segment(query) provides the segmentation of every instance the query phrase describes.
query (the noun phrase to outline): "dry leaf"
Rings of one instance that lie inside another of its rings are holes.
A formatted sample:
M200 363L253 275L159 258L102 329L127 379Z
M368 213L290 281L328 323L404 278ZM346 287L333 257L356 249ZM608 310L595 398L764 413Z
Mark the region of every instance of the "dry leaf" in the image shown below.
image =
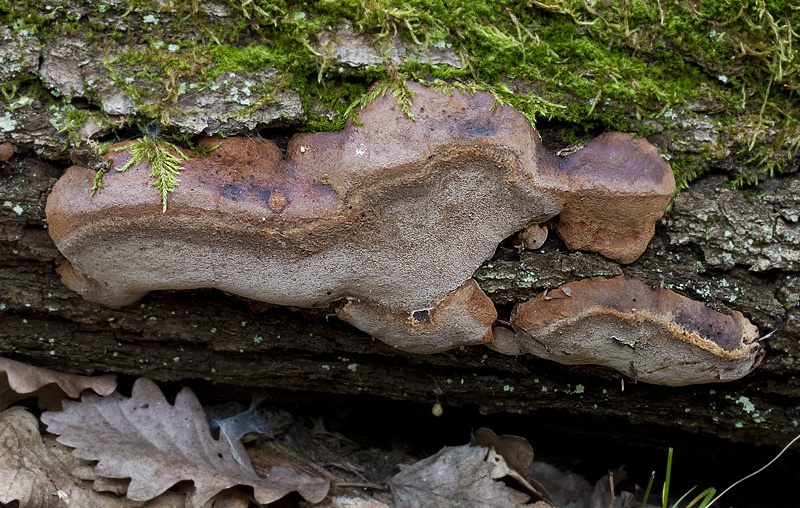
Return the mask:
M204 504L202 508L248 508L250 505L250 497L240 490L230 489L226 489L213 497Z
M509 467L513 469L523 476L527 476L527 468L533 462L534 456L534 452L528 441L522 437L509 435L498 436L491 430L487 428L480 428L473 433L470 444L482 446L489 448L494 448L498 454L502 455Z
M0 410L5 409L15 402L33 396L38 396L40 407L47 409L61 409L60 404L65 395L72 398L77 398L81 392L87 389L91 389L101 395L108 395L116 389L116 375L108 375L93 377L81 376L56 372L0 357L0 373L5 373L5 377L0 375Z
M534 462L529 468L530 478L536 478L552 495L555 505L564 508L629 508L633 501L633 495L629 492L620 492L615 498L612 506L608 475L601 477L593 487L582 477L573 473L564 473L549 464L542 462Z
M494 466L485 461L489 451L486 447L465 445L458 447L446 447L436 454L412 465L387 481L394 495L397 508L516 508L520 505L513 502L503 483L493 481L491 476Z
M22 407L14 407L0 413L0 450L4 450L0 455L0 501L3 505L17 501L20 508L65 508L69 507L92 508L182 508L184 504L184 496L163 496L149 503L135 502L106 493L92 491L90 482L83 482L71 475L71 471L86 462L72 456L67 448L52 440L43 440L40 435L38 421Z
M191 390L185 388L180 391L173 406L168 403L155 382L141 377L134 383L131 399L115 393L105 398L86 393L80 402L65 401L63 412L45 412L41 418L51 432L59 434L59 442L75 448L74 454L81 458L100 461L94 469L98 475L111 478L132 478L126 495L133 500L150 500L182 480L192 480L194 489L187 496L187 506L199 508L218 492L236 485L252 485L256 501L266 505L295 490L309 502L320 502L327 494L329 483L325 480L295 473L292 469L273 467L267 478L261 478L254 472L243 446L238 442L232 447L226 442L213 439L200 403Z
M514 480L514 487L506 485L510 494L515 502L522 504L531 500L544 502L548 506L552 506L552 501L549 495L542 485L532 480L529 481L515 470L508 466L503 456L496 452L494 448L490 448L486 460L490 464L495 466L491 474L492 479L499 480L507 477Z
M506 476L513 478L520 489L526 491L529 496L537 501L541 501L548 506L553 504L551 497L545 488L535 480L528 478L528 468L533 461L534 455L533 449L526 439L518 436L508 435L497 436L493 431L487 428L479 428L472 436L469 444L489 447L490 451L487 461L496 465L492 475L492 479L499 479Z

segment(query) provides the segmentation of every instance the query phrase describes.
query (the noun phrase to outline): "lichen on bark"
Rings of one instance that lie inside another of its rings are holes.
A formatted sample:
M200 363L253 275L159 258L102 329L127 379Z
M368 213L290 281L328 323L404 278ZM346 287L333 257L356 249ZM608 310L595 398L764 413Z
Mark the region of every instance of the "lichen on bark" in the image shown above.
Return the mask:
M652 137L672 163L680 191L702 172L726 171L733 186L754 184L793 166L792 160L800 139L799 116L793 83L799 62L790 43L800 16L782 0L761 0L745 5L714 0L695 7L682 1L594 2L571 0L477 2L464 0L451 4L434 1L351 0L340 2L222 0L164 3L152 1L83 3L75 0L10 0L0 4L0 18L11 28L4 33L3 59L11 63L3 77L6 108L17 107L15 117L28 120L5 130L2 136L56 156L50 142L36 144L44 134L69 142L106 135L115 127L156 120L174 134L230 134L282 126L305 130L339 130L346 115L376 81L431 78L493 92L501 102L513 105L534 122L552 120L563 126L558 145L576 144L598 131L619 130ZM40 71L31 59L39 52L43 58ZM41 131L28 124L52 124Z
M480 407L481 412L547 410L663 426L679 420L692 432L774 444L793 433L800 418L796 359L800 353L800 311L798 271L782 253L777 265L755 272L748 263L771 259L761 250L727 265L721 255L749 237L737 229L741 224L768 222L751 214L760 211L791 226L798 223L785 212L800 205L780 188L797 186L795 151L799 136L795 52L785 44L800 15L784 0L750 2L653 0L634 2L532 1L381 1L308 2L219 0L194 2L39 0L0 0L0 127L0 140L14 143L18 155L0 169L0 275L4 289L0 302L0 344L24 359L77 372L97 368L172 380L194 378L264 390L290 401L314 379L325 394L360 396L367 392L391 401L428 401L434 381L444 389L443 404ZM130 126L160 121L165 135L190 136L200 132L272 136L277 129L317 131L341 129L345 113L374 83L400 76L488 88L536 122L549 149L568 151L603 130L621 130L648 137L670 161L684 192L641 260L627 267L581 253L568 253L554 240L536 251L519 253L509 241L475 275L506 318L509 303L580 278L625 273L703 301L719 311L740 310L764 331L780 330L764 342L770 353L754 376L715 396L706 390L654 391L635 386L619 391L620 380L601 370L569 369L467 350L433 357L424 365L380 347L342 325L284 314L214 293L156 294L135 308L109 312L87 304L61 285L52 267L62 260L46 235L43 209L48 190L67 164L85 157L84 139L103 144L140 134ZM347 27L371 61L363 63L325 43ZM730 219L712 221L724 238L702 239L705 223L696 212L723 204ZM747 396L766 415L767 423L755 422L735 401ZM761 246L792 254L796 246L785 236L777 235ZM719 186L757 181L761 186L746 194ZM461 66L427 62L435 47ZM348 371L339 357L359 362L358 374ZM587 387L581 396L566 395L578 381ZM398 58L400 43L419 59ZM718 204L703 203L719 194L726 198ZM185 348L177 365L175 347Z

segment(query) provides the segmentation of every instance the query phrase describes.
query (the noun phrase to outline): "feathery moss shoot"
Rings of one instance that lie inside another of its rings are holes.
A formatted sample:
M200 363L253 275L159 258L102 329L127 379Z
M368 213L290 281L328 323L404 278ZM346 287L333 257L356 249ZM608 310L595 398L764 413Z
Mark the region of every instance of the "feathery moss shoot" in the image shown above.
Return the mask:
M178 175L183 168L183 162L192 160L180 148L173 144L165 141L161 141L148 137L143 137L131 144L123 147L115 148L114 151L130 150L131 158L126 164L116 171L123 172L135 164L146 162L151 164L151 177L157 180L150 184L157 188L162 197L162 211L167 212L167 196L179 183ZM99 171L92 190L92 196L98 188L102 188L102 182L97 180L103 177Z

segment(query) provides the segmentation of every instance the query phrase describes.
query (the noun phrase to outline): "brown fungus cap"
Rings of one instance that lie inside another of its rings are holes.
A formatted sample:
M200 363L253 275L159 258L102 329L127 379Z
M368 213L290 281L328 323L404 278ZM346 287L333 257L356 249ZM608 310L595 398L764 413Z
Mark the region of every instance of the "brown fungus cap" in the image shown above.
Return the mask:
M524 247L529 250L534 250L539 248L546 242L548 235L548 228L546 224L532 224L524 229L524 230L518 233L519 240L523 242Z
M491 343L492 337L491 326L497 318L497 313L492 302L480 288L474 279L470 279L443 300L435 307L428 309L416 309L406 313L390 312L371 302L351 299L337 311L337 317L356 326L373 336L382 337L385 342L401 350L416 353L435 353L461 346Z
M563 211L588 223L596 215L578 213L583 199L597 210L613 185L623 190L619 206L638 210L639 227L626 218L617 234L638 239L636 249L644 248L663 209L644 213L635 206L636 199L652 200L655 177L627 178L617 186L618 158L634 154L629 173L634 171L641 151L650 166L663 168L650 159L658 153L624 134L585 148L619 155L595 160L604 168L593 173L574 154L564 162L546 153L528 120L511 107L497 107L491 94L442 93L420 84L408 83L416 95L411 106L412 122L390 93L379 97L359 113L359 123L349 121L340 133L298 134L290 140L285 156L271 140L240 138L202 141L200 146L217 148L205 154L189 154L164 214L159 193L152 187L150 163L134 164L124 173L115 172L131 159L124 143L112 148L107 156L112 169L103 177L104 188L89 198L94 172L77 166L70 168L54 187L47 204L48 232L70 263L60 270L64 283L93 301L117 307L132 303L151 290L216 288L259 301L301 307L326 307L347 300L339 316L393 345L412 351L438 351L460 344L488 342L494 307L470 281L473 272L493 254L500 241L529 225L543 223ZM602 235L595 235L582 246L625 261L632 255L628 243L620 252ZM436 323L424 328L406 318L421 309L438 310ZM609 217L599 217L598 231L612 231Z
M698 302L661 288L652 288L636 279L624 275L612 279L598 278L568 284L516 306L511 319L521 349L540 357L566 364L596 364L611 367L637 380L655 384L678 386L738 379L749 373L760 362L761 354L757 339L759 330L738 312L726 315L717 312Z
M658 153L655 147L642 138L634 139L623 133L605 133L590 141L587 146L553 164L541 165L540 175L544 178L543 184L551 187L552 191L560 195L563 201L563 209L559 214L558 234L571 250L589 250L624 264L633 262L643 253L653 235L656 221L661 218L675 191L675 181L671 168Z
M0 144L0 162L5 162L11 158L15 154L15 149L13 145L8 142Z

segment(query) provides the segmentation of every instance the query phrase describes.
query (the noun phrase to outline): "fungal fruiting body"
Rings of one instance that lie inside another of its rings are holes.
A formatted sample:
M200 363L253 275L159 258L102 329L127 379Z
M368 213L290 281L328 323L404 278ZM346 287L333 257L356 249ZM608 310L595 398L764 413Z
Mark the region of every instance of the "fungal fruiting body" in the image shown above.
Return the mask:
M462 345L491 342L495 307L471 279L474 270L492 256L498 244L513 233L561 214L566 223L557 229L571 247L595 251L624 263L641 255L674 191L673 173L650 144L619 133L606 134L562 160L547 153L527 119L511 107L496 107L491 94L441 93L420 84L409 83L416 94L410 111L416 119L412 122L390 94L377 98L340 132L295 135L284 156L274 143L260 139L234 138L204 141L201 145L219 147L186 163L164 213L160 196L149 184L149 164L132 164L125 174L109 171L104 178L104 188L89 199L95 172L72 166L56 184L46 206L50 235L68 261L59 269L64 283L92 301L116 307L135 302L150 290L216 288L257 300L296 307L325 307L340 301L339 315L348 322L401 349L414 352L435 352ZM131 155L114 149L107 156L112 169L124 167Z
M517 347L522 351L565 364L598 364L613 368L635 379L650 383L675 386L733 380L745 376L757 365L762 356L758 343L758 330L737 311L728 316L717 312L702 304L663 288L653 288L634 278L621 276L612 279L598 278L568 284L514 307L511 319L517 342L504 335L502 345L507 350Z

